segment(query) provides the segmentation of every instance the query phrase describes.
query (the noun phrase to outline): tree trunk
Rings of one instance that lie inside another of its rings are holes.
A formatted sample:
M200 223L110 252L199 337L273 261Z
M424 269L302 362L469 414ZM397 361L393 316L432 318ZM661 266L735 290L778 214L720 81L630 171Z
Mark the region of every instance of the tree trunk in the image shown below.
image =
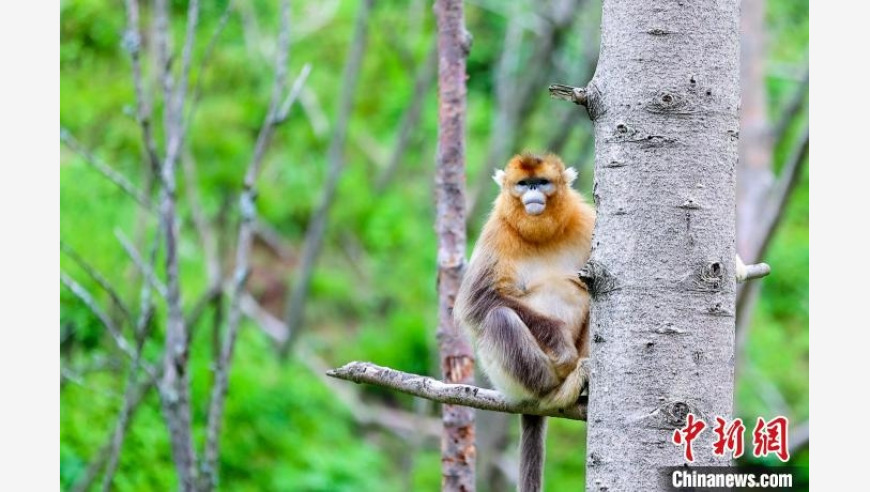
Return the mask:
M683 448L670 442L675 429L684 426L688 412L706 420L708 427L694 443L696 465L726 465L730 460L713 456L711 447L714 416L730 419L732 410L735 283L735 169L737 158L739 83L738 0L700 0L693 2L652 2L640 0L608 0L603 4L601 53L598 68L587 92L587 107L595 124L596 162L594 196L598 212L592 257L583 273L594 297L591 319L592 370L589 403L587 461L587 490L660 490L658 467L683 465Z
M762 260L755 257L753 243L757 235L758 223L767 202L773 180L772 165L772 145L770 128L768 122L765 77L764 22L766 0L743 0L741 4L741 81L740 136L737 190L737 250L744 262L756 262Z
M439 303L438 337L443 379L449 383L473 383L474 364L473 351L467 339L453 322L452 310L463 272L466 243L465 216L465 163L466 59L469 47L470 37L465 29L462 0L437 0L435 7L438 28L439 126L435 193L437 209L436 227L438 238L438 272L437 276ZM442 491L475 491L474 411L470 408L452 405L443 405L442 461Z

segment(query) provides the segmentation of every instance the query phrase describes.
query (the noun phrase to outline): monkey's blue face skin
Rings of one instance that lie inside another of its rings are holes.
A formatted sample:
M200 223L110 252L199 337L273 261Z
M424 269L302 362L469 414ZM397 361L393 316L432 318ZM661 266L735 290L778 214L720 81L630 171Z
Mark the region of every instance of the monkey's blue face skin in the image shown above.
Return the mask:
M526 213L533 216L542 214L545 209L547 197L555 191L555 187L551 181L545 178L529 178L518 181L514 186L514 195L520 198L524 206Z

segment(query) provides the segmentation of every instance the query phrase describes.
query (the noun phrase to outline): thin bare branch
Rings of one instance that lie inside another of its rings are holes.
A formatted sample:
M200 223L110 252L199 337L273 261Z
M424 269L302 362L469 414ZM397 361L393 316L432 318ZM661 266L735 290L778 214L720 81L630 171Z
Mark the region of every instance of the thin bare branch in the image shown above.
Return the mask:
M166 285L158 278L152 266L144 260L139 252L130 240L120 229L116 229L115 234L116 238L121 244L123 248L134 264L140 271L145 279L150 285L155 290L159 293L162 298L166 298L168 290Z
M560 84L551 84L549 87L549 93L552 98L573 102L574 104L586 106L587 102L587 90L583 88Z
M756 227L757 232L750 244L752 254L754 258L759 258L765 255L775 232L779 225L785 210L796 186L808 156L809 142L809 130L806 128L775 184L765 208L762 212ZM739 357L747 340L751 315L759 295L760 285L749 285L739 286L737 295L736 352Z
M171 49L171 29L169 23L169 10L167 0L154 0L154 42L157 55L157 76L162 88L164 105L163 112L164 132L171 133L174 129L174 119L172 114L173 106L173 88L174 84L171 66L172 62Z
M798 182L807 159L809 147L809 129L807 126L802 134L779 176L770 196L769 200L761 215L753 243L753 254L752 258L756 260L763 257L767 250L774 233L780 222L792 193Z
M196 163L193 157L189 152L185 152L181 159L184 176L186 184L185 189L187 201L190 208L193 222L203 248L207 277L212 284L220 283L221 267L217 251L217 244L214 232L203 209L202 203L199 194L199 188L197 181Z
M538 406L538 402L533 400L519 403L510 402L500 393L494 390L463 384L450 384L428 377L404 372L366 362L351 362L339 368L328 371L326 375L357 383L365 383L387 388L407 394L450 405L458 405L498 412L556 417L577 420L586 420L586 405L583 401L575 407L560 409L543 409Z
M286 342L287 338L286 324L281 320L274 316L259 304L254 297L246 293L240 298L240 307L242 312L248 317L255 321L265 333L277 343L281 345Z
M143 141L151 171L155 177L160 175L160 162L151 124L151 109L145 94L141 64L141 33L139 25L139 15L138 0L125 0L125 4L127 20L127 27L123 43L131 58L137 111L137 120L141 129Z
M764 277L770 274L771 270L769 265L765 263L760 263L745 265L742 272L738 272L737 281L739 283Z
M316 92L307 88L303 88L300 97L300 104L314 133L318 140L322 140L330 130L330 123L320 103Z
M202 59L201 60L197 72L197 78L192 91L192 97L188 112L184 122L184 132L186 133L195 116L198 104L201 99L202 83L205 72L211 59L218 40L224 30L232 12L233 0L229 0L208 43Z
M778 120L776 125L772 132L772 140L773 148L777 148L783 141L788 130L797 117L804 105L809 87L809 70L807 69L803 76L800 84L793 94Z
M304 320L304 310L316 261L321 251L329 212L334 200L338 183L345 166L344 150L348 125L356 92L356 87L365 51L368 31L368 16L374 0L362 0L357 12L352 43L342 78L341 92L336 123L328 152L328 160L329 166L327 178L320 200L312 214L306 232L301 261L295 283L288 300L285 318L289 337L282 350L282 355L285 356L290 352Z
M433 46L424 60L417 69L410 104L402 116L399 127L399 135L394 148L385 167L376 180L375 189L377 193L381 193L395 176L409 146L412 138L419 125L423 104L429 91L436 79L437 61L437 46Z
M254 232L256 237L260 240L278 256L283 260L290 260L295 257L295 253L283 237L279 231L269 224L261 220L257 220L254 226Z
M163 165L164 179L169 179L165 174L169 171L173 171L184 141L187 127L184 120L184 110L189 82L189 77L192 60L192 53L199 13L199 0L189 0L188 7L185 39L182 50L181 73L176 85L173 81L171 65L170 47L168 41L170 34L166 33L160 34L158 46L164 84L164 124L166 135L166 152L165 161ZM157 11L158 27L164 22L168 22L168 15L165 4L165 0L157 0L158 7ZM174 183L172 187L174 193Z
M71 488L71 492L85 492L91 489L93 485L100 473L104 468L109 460L118 435L118 425L116 424L103 445L96 453L89 463L81 477L75 482ZM155 387L149 382L140 382L136 392L129 400L125 397L125 403L129 401L129 411L124 422L125 427L124 432L128 430L135 416L150 388Z
M115 323L100 307L96 302L90 292L64 272L60 271L60 276L62 283L96 316L105 327L114 340L117 346L127 355L133 359L136 353L124 337L119 328Z
M276 65L276 76L269 108L256 142L252 158L248 165L244 179L244 186L246 191L251 189L255 184L256 178L259 174L264 156L271 140L275 127L285 119L280 118L282 107L281 98L286 86L287 64L287 59L289 55L289 46L278 50L278 61ZM301 73L294 84L294 90L287 99L288 109L296 99L304 81L310 70L310 65L306 64ZM246 211L244 202L242 204L242 214ZM284 26L279 37L283 36ZM286 35L289 40L289 34Z
M222 285L219 283L212 285L198 298L193 307L185 318L185 322L189 329L189 336L192 342L194 335L194 328L210 305L216 301L214 300L221 296L223 289Z
M581 11L584 0L562 0L564 1L538 2L533 3L537 8L541 9L542 28L536 39L531 55L520 73L524 75L515 81L515 93L512 99L516 107L511 111L517 115L516 121L519 131L532 112L535 103L538 99L540 88L553 64L553 56L562 46L577 17L577 13Z
M183 114L189 83L193 54L193 47L195 40L199 14L199 0L189 0L188 7L186 31L184 44L182 50L182 60L181 73L174 98L170 103L174 105L173 114L175 119L174 126L174 131L180 140L183 139L185 127ZM222 29L221 23L218 28L215 34L215 39ZM181 140L177 144L180 149ZM229 12L229 3L227 7L227 12Z
M244 178L244 188L240 198L241 220L238 235L234 273L231 288L226 333L216 365L206 427L206 442L202 468L203 490L212 490L218 485L218 465L219 439L228 384L229 373L241 318L241 302L250 268L250 254L252 246L256 219L256 179L259 174L264 154L276 125L286 117L286 113L295 100L310 69L307 64L282 108L281 98L286 89L287 67L290 42L290 11L289 0L281 2L281 25L278 40L278 49L276 57L275 78L269 109L257 140L255 149Z
M127 321L134 325L134 319L132 313L121 298L117 291L105 277L84 259L68 244L61 240L60 243L60 250L68 256L72 260L109 295L115 305L122 313Z
M510 9L514 12L509 18L504 38L502 52L495 70L495 98L496 104L492 119L486 160L477 172L465 197L469 217L475 217L479 210L486 187L493 169L505 161L513 147L516 133L518 115L515 110L520 106L513 99L517 87L519 56L522 51L522 29L520 25L524 16L517 13L518 7L514 6Z
M327 377L329 366L321 359L314 355L313 351L307 349L299 353L299 358L312 372L344 405L359 424L375 426L390 431L398 437L405 439L412 435L422 435L429 438L440 439L441 431L441 422L434 418L417 415L397 409L371 404L362 400L358 392L333 378Z
M155 311L153 296L154 285L145 278L140 289L140 304L139 315L135 325L134 333L137 338L137 343L143 343L147 340L148 333ZM153 273L157 260L157 256L160 244L160 236L158 232L153 239L150 246L147 268ZM157 385L156 379L153 384ZM143 279L145 275L143 272Z
M559 106L558 110L562 112L562 116L559 122L554 128L555 132L548 142L547 146L547 150L556 154L562 154L564 148L573 130L576 129L582 118L587 115L585 111L580 111L573 107ZM586 62L578 71L575 67L576 62L572 62L570 69L565 76L568 80L589 80L595 71L597 62L597 53L586 53ZM595 140L591 135L582 135L585 139L580 153L581 159L585 154L584 150L587 146L592 148L591 142ZM573 90L572 92L572 103L573 101Z
M61 141L71 150L83 158L84 161L93 167L110 181L131 197L145 209L154 213L154 207L150 199L139 190L128 180L122 175L106 164L92 153L84 148L72 135L67 129L61 128L60 135Z
M155 31L154 35L158 58L158 73L162 81L164 106L164 129L166 136L166 154L161 167L161 226L165 245L166 299L168 310L163 367L163 376L160 386L161 402L165 419L169 429L173 460L178 474L179 488L186 491L194 490L197 482L196 457L192 436L190 394L190 375L188 369L189 348L187 330L183 314L178 259L179 220L176 208L176 162L183 138L180 114L176 114L176 109L183 109L183 100L179 103L175 98L173 90L174 81L171 68L169 10L166 0L155 0ZM198 1L188 16L188 26L185 47L192 42L192 32L195 28L198 9ZM181 87L179 94L185 92L187 87ZM181 80L181 86L186 86L186 80Z
M211 304L212 312L210 339L211 345L211 354L212 360L218 360L221 355L223 336L223 329L225 314L224 290L220 290L212 300ZM212 385L215 381L214 375L212 375Z
M286 121L290 110L299 97L307 79L311 71L311 63L306 63L303 67L300 73L295 80L291 89L281 106L273 122L274 125L278 125Z
M111 441L107 463L102 485L102 491L107 492L112 489L112 484L118 464L126 433L135 410L141 402L146 391L152 381L144 389L139 383L139 370L142 363L142 351L146 340L147 332L143 329L137 335L135 354L130 366L121 410L119 414ZM143 304L142 317L147 318L139 321L145 327L149 322L152 312L150 301L144 293L151 288L146 283L143 287Z

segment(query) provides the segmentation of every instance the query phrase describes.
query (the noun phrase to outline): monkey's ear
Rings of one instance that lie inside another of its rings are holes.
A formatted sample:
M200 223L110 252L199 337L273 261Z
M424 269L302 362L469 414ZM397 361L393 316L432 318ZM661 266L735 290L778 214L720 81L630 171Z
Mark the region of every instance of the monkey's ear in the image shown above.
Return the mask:
M578 175L578 173L576 169L572 167L567 167L563 172L563 177L567 185L571 186L576 179Z
M500 189L504 186L505 176L505 171L500 169L496 170L492 178L498 185Z

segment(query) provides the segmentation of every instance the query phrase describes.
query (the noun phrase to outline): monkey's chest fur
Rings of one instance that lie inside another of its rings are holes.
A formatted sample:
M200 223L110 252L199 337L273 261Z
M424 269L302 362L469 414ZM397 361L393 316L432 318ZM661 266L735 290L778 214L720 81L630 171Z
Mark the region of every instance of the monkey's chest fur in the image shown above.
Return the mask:
M517 289L523 293L522 301L533 309L546 316L563 321L566 329L565 335L580 349L580 334L589 309L589 299L586 290L576 275L586 260L578 255L562 252L562 254L535 257L527 259L520 259L516 264Z

